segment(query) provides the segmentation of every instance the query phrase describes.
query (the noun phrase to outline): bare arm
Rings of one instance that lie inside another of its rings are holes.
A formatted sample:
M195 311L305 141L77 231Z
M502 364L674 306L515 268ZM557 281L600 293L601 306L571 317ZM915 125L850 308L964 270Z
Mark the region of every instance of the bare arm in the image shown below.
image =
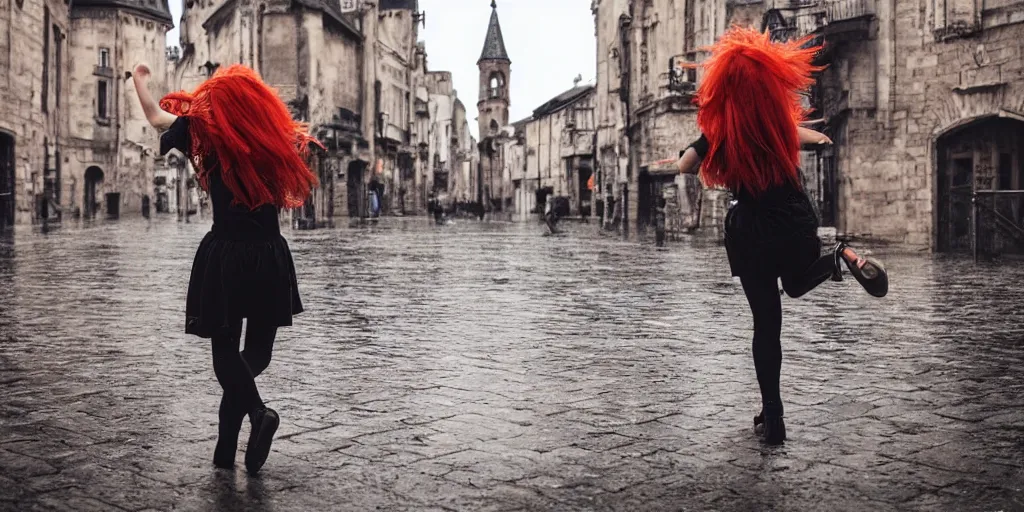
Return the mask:
M168 129L178 117L161 109L159 105L148 90L148 82L151 74L149 68L143 64L139 64L133 73L133 78L137 94L148 122L155 128L162 131Z
M696 150L692 147L688 147L676 164L681 174L695 174L698 172L701 159Z
M828 137L821 133L798 125L798 133L801 145L812 144L834 144Z

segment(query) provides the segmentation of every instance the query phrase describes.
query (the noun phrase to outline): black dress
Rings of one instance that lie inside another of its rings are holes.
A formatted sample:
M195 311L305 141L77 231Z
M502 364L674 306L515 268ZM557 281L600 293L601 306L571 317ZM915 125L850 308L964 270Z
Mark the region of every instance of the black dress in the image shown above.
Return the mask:
M793 183L774 187L756 197L744 189L730 191L737 202L728 211L725 221L725 244L732 275L740 277L755 275L785 276L804 271L821 256L822 243L818 236L819 220L810 199L804 191ZM708 150L708 143L703 135L690 145L703 160Z
M246 207L232 204L233 196L222 180L217 166L212 167L209 178L209 192L213 209L213 227L200 244L193 264L186 303L186 333L209 338L225 331L244 318L268 327L292 326L292 316L301 313L303 308L298 291L292 255L285 239L281 236L278 220L278 208L272 205L263 205L251 211ZM174 148L188 155L189 141L188 118L179 117L161 137L161 155Z

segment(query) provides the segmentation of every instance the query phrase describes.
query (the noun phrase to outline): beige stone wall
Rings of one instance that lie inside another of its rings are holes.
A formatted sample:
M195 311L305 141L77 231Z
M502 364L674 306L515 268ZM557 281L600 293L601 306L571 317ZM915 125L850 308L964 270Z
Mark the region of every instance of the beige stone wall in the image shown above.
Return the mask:
M55 0L26 1L20 7L11 0L0 0L0 69L4 70L0 78L0 133L13 138L14 148L14 188L11 198L15 203L15 221L23 223L34 218L34 195L43 193L44 168L47 154L54 155L66 136L67 117L65 111L56 105L59 97L63 106L67 101L67 74L64 68L58 81L58 69L65 66L69 58L66 40L60 44L61 60L57 61L57 46L53 41L53 28L55 24L62 34L69 34L68 8L63 1ZM45 111L43 105L44 61L49 64L46 80L49 84ZM49 41L49 57L44 60L44 37ZM49 28L44 21L46 8L50 11ZM56 159L50 156L50 168L56 166Z
M101 202L100 214L107 211L105 193L120 193L120 214L124 216L141 215L142 197L153 196L153 171L159 147L158 132L149 126L137 98L133 82L125 79L125 73L132 70L137 63L147 63L154 74L149 86L153 96L160 97L169 90L166 83L165 34L170 27L161 22L128 10L102 9L77 9L72 20L69 115L72 120L68 142L68 162L62 183L62 205L70 211L84 211L85 172L91 167L98 167L103 173L103 179L96 189L96 199ZM106 83L107 116L102 118L98 109L100 82ZM99 65L101 48L109 52L109 68L103 70Z
M998 23L1024 17L1024 8L1002 9L981 13L984 29L969 38L955 38L945 42L935 42L935 30L942 30L942 24L936 25L934 7L929 0L899 3L892 19L879 19L880 26L893 23L889 41L882 32L876 41L865 43L869 50L842 60L839 64L849 69L841 79L848 92L854 109L839 136L838 146L840 175L839 231L925 247L934 245L937 157L935 147L939 137L957 125L1006 112L1024 113L1024 23ZM884 59L887 46L894 49L891 61ZM883 58L873 66L870 57L875 52Z

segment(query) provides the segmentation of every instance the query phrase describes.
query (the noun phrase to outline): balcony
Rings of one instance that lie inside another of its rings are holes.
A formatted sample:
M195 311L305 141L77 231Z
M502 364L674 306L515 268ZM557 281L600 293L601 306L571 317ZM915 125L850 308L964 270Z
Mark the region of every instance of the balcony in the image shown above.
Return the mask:
M812 35L818 35L830 39L860 39L872 37L874 28L872 23L875 18L875 0L796 0L787 6L769 10L764 16L764 28L771 30L773 39L784 40Z

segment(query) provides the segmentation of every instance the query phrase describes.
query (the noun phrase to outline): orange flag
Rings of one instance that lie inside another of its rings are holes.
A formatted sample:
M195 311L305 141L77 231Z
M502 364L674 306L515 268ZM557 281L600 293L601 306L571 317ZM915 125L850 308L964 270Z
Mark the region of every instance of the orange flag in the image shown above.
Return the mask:
M588 190L593 190L594 186L594 175L591 175L589 179L588 178L587 186Z

